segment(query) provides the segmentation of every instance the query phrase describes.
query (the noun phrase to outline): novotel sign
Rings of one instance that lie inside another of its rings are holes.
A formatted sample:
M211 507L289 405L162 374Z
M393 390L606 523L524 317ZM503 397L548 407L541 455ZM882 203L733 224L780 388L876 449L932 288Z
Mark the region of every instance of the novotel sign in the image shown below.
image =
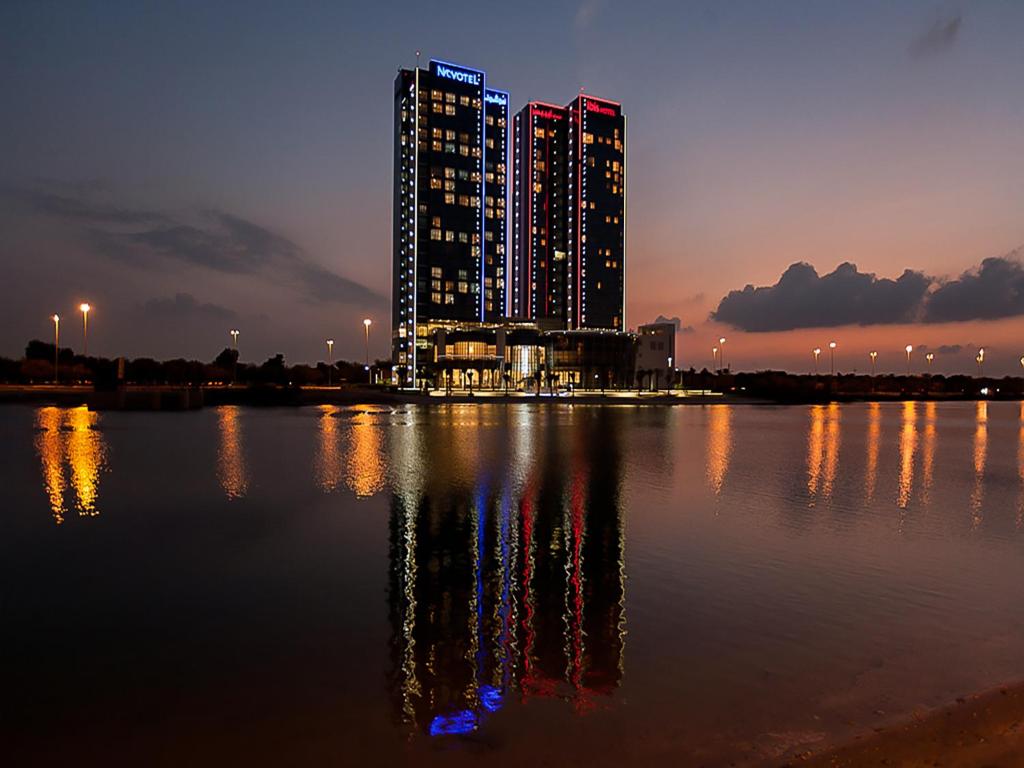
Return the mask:
M507 103L507 99L505 95L491 92L487 92L484 97L484 102L494 104L505 106Z
M481 73L462 69L442 63L434 62L435 72L437 76L452 80L456 82L478 86L481 86Z

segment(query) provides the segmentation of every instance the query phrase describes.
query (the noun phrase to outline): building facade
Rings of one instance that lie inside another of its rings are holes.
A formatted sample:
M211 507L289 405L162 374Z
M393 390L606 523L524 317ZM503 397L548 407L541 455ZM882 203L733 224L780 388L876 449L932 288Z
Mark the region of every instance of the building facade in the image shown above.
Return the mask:
M504 315L507 249L508 93L487 88L485 72L432 59L427 69L401 69L395 79L393 240L392 353L397 381L404 386L416 386L418 366L431 356L431 335L436 328L501 320Z
M657 389L662 386L671 386L675 379L675 369L678 364L675 348L676 325L670 322L657 322L639 326L636 362L638 386L646 385L649 389Z

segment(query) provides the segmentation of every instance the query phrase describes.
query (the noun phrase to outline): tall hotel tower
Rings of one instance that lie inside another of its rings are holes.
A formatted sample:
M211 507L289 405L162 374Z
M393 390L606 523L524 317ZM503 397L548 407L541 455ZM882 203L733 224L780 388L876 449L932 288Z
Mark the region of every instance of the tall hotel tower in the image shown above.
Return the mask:
M392 341L393 360L401 383L415 386L417 365L432 361L432 330L501 321L506 313L507 211L508 93L487 88L485 72L432 59L428 69L401 69L395 81L395 128L393 246Z
M582 94L564 108L540 102L530 102L514 117L513 252L509 314L547 328L624 330L625 286L625 118L618 103Z

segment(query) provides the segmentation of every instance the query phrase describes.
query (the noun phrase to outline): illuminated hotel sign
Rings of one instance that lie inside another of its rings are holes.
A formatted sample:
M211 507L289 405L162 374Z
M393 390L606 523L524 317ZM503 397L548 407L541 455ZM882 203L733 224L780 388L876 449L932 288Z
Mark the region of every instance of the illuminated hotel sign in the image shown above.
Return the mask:
M504 94L493 92L487 92L483 100L487 103L495 104L503 106L507 104L507 98Z
M434 61L432 63L434 67L434 71L437 76L452 80L456 82L477 86L481 86L481 73L479 72L462 69L452 65Z
M590 100L586 100L586 107L588 111L609 116L617 116L616 110L611 107L603 106L596 102Z
M554 120L561 120L563 116L560 114L551 110L540 109L533 112L535 116L540 118Z

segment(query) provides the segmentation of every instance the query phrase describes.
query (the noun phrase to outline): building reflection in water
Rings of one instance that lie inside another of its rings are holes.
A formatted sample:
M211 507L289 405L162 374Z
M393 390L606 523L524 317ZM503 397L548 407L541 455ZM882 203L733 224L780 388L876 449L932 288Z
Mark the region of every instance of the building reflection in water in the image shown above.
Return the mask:
M369 497L381 491L385 485L387 473L387 464L383 451L383 428L378 422L377 411L367 410L356 413L350 422L349 441L349 450L347 458L346 485L359 497Z
M729 466L732 452L732 420L733 407L728 405L710 405L707 432L706 473L708 483L715 495L720 495Z
M877 483L878 462L881 430L881 408L879 403L873 401L869 406L868 418L867 451L865 478L865 495L868 501L873 500Z
M1020 483L1020 495L1018 505L1018 510L1016 522L1018 527L1024 526L1024 402L1021 402L1019 409L1019 422L1018 459L1018 471Z
M622 678L625 629L624 582L624 537L620 498L620 456L616 429L605 427L609 412L592 412L567 426L552 419L532 432L511 425L511 430L475 429L473 437L495 434L521 460L518 468L497 459L493 446L482 446L476 471L470 476L458 472L458 447L446 442L447 424L421 425L430 432L427 450L415 458L428 466L410 474L426 480L402 482L395 489L391 500L389 610L392 631L390 684L397 719L432 735L469 732L512 699L555 697L569 702L578 711L587 711L618 688ZM530 461L523 467L523 448Z
M988 436L987 432L988 410L988 405L986 401L978 401L976 405L976 423L973 447L974 486L970 501L972 521L972 526L977 527L981 524L983 517L982 511L984 496L984 479L987 455L987 448Z
M331 405L319 405L318 410L318 443L314 461L314 472L317 485L322 490L328 493L335 490L341 482L342 474L342 452L339 444L340 432L338 414L340 409Z
M807 487L812 505L819 496L826 500L831 498L838 467L840 436L840 409L838 404L834 403L827 406L813 406L810 410L810 422L808 436Z
M243 434L240 416L241 412L239 406L225 405L217 408L219 439L217 466L218 479L228 499L232 500L244 497L248 491L249 479L243 448Z
M107 469L107 449L102 434L98 429L100 415L83 407L74 408L43 407L37 410L35 447L40 459L44 485L53 519L58 524L64 522L68 507L65 497L69 486L74 491L74 508L80 516L95 516L99 514L99 487L101 474Z
M917 416L916 403L912 401L904 401L902 411L902 425L900 433L899 450L900 461L898 482L897 505L900 509L906 509L910 501L912 495L914 479L915 457L918 439L917 428Z

